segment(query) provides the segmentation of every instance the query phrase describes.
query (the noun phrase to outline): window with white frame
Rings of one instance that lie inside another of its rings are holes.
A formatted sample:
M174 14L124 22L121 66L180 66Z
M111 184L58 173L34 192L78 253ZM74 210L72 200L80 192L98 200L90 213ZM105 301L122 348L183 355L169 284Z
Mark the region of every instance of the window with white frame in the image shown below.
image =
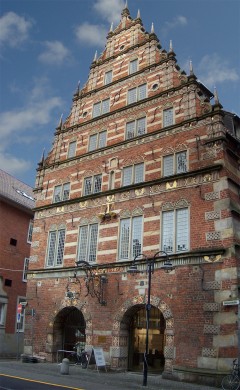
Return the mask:
M106 85L112 82L112 70L108 71L105 73L104 80L104 85Z
M70 191L70 183L64 183L66 184L59 185L54 187L53 203L56 203L61 201L68 200L69 199Z
M129 66L129 74L130 74L134 73L138 71L138 59L133 59L135 60L130 61Z
M132 121L128 122L126 125L126 139L130 139L137 136L144 134L145 134L146 128L146 117L145 117Z
M0 302L0 327L4 327L5 326L6 318L7 303L5 302Z
M122 185L125 186L133 184L136 184L144 181L144 165L143 163L139 163L131 166L125 167L123 169L123 174Z
M79 231L78 255L78 261L86 261L90 263L96 262L97 249L98 229L98 225L99 224L95 223L94 224L84 225L85 226L80 226Z
M106 146L107 131L103 131L96 134L90 135L89 140L89 151L92 151Z
M162 212L162 248L165 252L170 253L183 252L189 250L189 212L188 208L184 208L180 209L173 210L167 211Z
M25 258L24 261L23 273L22 280L23 282L27 282L27 273L29 266L29 258Z
M169 176L175 174L187 172L187 153L186 151L182 151L177 153L168 155L163 157L163 176Z
M20 322L17 322L17 316L16 319L17 326L16 326L19 332L24 332L25 320L25 309L22 309L22 311L20 315ZM26 298L22 297L18 297L18 304L23 303L21 302L26 302Z
M94 104L93 107L93 113L92 115L94 119L96 117L102 115L109 112L110 110L110 98L106 99Z
M49 267L57 267L62 266L63 262L64 249L65 241L65 230L63 227L62 229L51 231L49 232L48 243L46 261L46 266Z
M70 158L75 156L76 150L76 143L77 145L76 141L72 141L74 142L70 142L69 145L68 152L68 156L66 157Z
M101 192L102 178L102 174L98 174L84 179L84 196Z
M119 247L119 260L126 260L133 259L137 256L142 252L142 247L143 225L143 216L137 216L130 218L125 218L120 220L120 224Z
M33 224L33 220L30 220L29 225L27 237L27 242L30 243L32 242Z
M129 104L134 103L147 97L147 84L144 84L137 87L133 88L129 90L128 91L127 103Z
M174 121L173 110L173 108L171 108L163 110L163 127L167 127L168 126L173 125Z

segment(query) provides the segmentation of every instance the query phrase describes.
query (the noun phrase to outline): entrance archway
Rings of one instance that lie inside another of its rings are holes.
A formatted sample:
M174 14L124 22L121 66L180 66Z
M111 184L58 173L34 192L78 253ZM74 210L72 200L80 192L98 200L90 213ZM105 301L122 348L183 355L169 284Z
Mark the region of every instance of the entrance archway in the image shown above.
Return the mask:
M134 342L131 339L131 334L130 330L131 326L131 321L138 311L146 307L146 296L138 295L126 300L124 304L119 309L115 316L113 324L111 354L111 364L113 368L128 369L130 356L129 355L129 345ZM170 307L163 301L159 298L151 295L150 302L152 306L160 311L160 319L164 332L164 348L163 352L164 360L164 372L172 373L173 361L175 355L174 336L174 319Z
M158 308L152 306L150 310L150 314L148 335L149 343L148 366L149 372L163 372L165 361L164 355L165 339L165 332L166 324L163 315ZM144 354L146 350L146 311L145 306L141 306L135 313L130 321L129 338L128 365L128 369L131 371L142 371L143 365Z
M53 326L53 330L54 344L57 349L61 349L71 351L77 342L82 342L84 347L86 340L86 324L82 312L75 307L69 306L71 307L66 307L59 312L55 318Z

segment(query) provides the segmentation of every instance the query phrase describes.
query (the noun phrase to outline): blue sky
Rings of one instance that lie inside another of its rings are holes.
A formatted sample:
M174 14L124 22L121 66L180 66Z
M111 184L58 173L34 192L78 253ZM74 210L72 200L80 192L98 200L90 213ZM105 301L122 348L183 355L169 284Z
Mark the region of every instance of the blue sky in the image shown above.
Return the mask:
M62 114L64 119L68 116L72 102L72 98L79 82L83 86L87 79L90 66L96 50L101 53L106 42L106 36L112 21L115 28L119 22L126 0L0 0L0 154L0 168L4 170L30 186L34 186L37 166L45 147L45 155L50 150L55 129ZM217 88L219 99L225 110L240 114L240 2L236 0L128 0L127 4L132 17L136 18L139 9L145 29L150 32L152 23L163 48L168 50L171 39L178 63L189 75L189 61L192 60L194 72L200 81L212 91Z

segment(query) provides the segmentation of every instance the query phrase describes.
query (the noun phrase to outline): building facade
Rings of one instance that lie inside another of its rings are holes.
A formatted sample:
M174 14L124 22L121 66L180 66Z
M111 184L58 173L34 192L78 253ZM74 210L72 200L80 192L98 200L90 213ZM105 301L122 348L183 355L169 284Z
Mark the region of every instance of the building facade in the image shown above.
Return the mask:
M162 49L153 27L149 33L145 30L139 13L134 20L127 7L122 11L120 23L115 29L111 27L103 54L94 57L87 82L82 89L78 86L69 116L60 122L56 130L52 149L39 165L35 184L36 207L28 279L27 299L30 308L35 309L34 342L28 330L25 337L25 352L43 356L50 361L56 361L58 350L71 350L77 341L84 341L86 349L102 347L111 367L116 369L141 370L146 346L146 302L151 304L148 334L148 369L183 379L194 380L203 373L211 377L227 370L238 355L238 269L240 236L239 231L239 152L240 136L239 117L223 110L216 92L212 93L197 80L190 63L190 75L180 69L171 43L168 51ZM167 259L174 267L165 272L162 266ZM130 273L134 264L138 273Z
M34 214L33 209L34 205L33 192L31 187L21 182L4 171L0 170L0 223L1 227L0 244L0 357L14 357L23 352L24 332L24 313L20 312L18 317L17 312L17 306L26 301L26 294L27 274L30 252L30 247L32 238L33 218Z

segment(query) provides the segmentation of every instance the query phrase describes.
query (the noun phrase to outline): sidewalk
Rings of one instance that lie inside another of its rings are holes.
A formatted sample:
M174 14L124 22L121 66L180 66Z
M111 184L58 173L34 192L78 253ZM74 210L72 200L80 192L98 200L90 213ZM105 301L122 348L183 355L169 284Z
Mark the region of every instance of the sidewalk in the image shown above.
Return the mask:
M142 373L121 372L109 371L107 372L103 371L99 372L93 368L83 369L79 366L70 366L69 371L69 375L63 375L60 371L60 365L53 363L23 363L22 361L6 360L0 360L0 373L25 378L77 388L104 390L108 389L120 389L129 390L133 389L166 390L214 390L216 387L179 382L162 379L161 375L154 375L148 374L148 383L147 387L142 387Z

